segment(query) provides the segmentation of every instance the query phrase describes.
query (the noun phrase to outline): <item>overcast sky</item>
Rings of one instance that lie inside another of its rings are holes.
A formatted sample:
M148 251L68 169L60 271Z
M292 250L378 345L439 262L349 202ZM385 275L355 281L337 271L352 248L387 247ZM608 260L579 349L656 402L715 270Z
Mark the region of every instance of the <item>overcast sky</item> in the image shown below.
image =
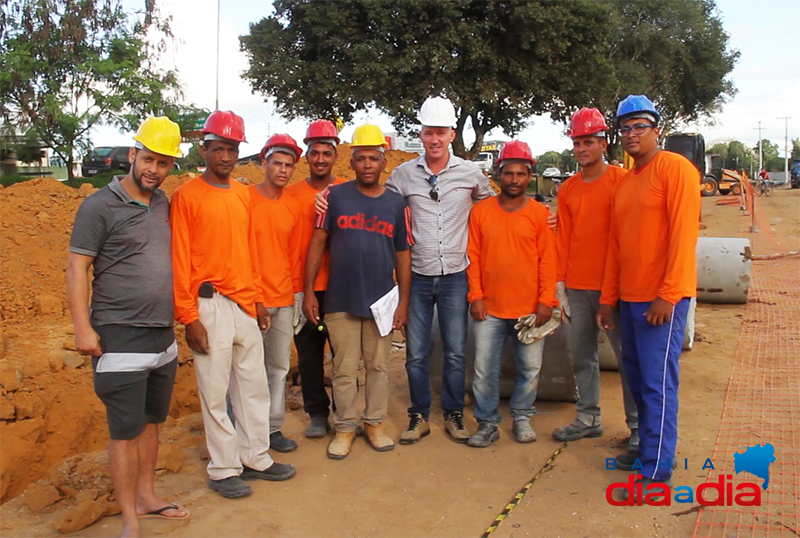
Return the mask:
M714 125L691 125L688 129L704 134L708 146L719 140L738 139L753 146L757 143L759 119L763 128L762 136L780 145L782 155L785 124L781 116L789 116L789 139L800 137L800 58L797 33L800 28L800 1L796 0L716 0L724 26L730 37L730 46L740 51L741 55L731 77L738 90L737 94L714 119ZM232 110L244 117L249 144L243 145L241 155L256 153L271 133L287 132L301 142L307 121L288 122L274 113L274 106L265 102L261 96L252 94L249 84L240 77L247 66L245 55L239 51L239 36L249 33L249 24L260 20L271 13L271 3L266 0L221 0L220 49L220 108ZM173 16L173 30L178 41L168 63L177 67L185 87L186 100L213 111L215 103L216 0L162 0L163 9ZM519 138L529 143L535 155L550 150L561 151L571 146L562 125L553 123L545 116L533 118L529 127L520 133ZM93 135L93 145L127 145L132 133L120 133L113 128L101 127ZM390 118L378 113L361 113L341 134L348 141L355 125L369 121L378 124L386 131L392 131ZM126 7L139 8L142 1L125 0ZM489 133L491 137L507 139L501 131ZM471 132L465 132L465 138L471 138Z

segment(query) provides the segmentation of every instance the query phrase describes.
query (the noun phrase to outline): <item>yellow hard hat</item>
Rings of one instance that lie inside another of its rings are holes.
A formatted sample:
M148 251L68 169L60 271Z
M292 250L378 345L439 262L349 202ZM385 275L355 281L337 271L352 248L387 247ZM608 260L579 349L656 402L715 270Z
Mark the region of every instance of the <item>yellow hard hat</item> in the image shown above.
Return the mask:
M387 147L388 145L382 132L378 126L371 124L364 124L355 129L352 139L351 146L356 147Z
M180 128L177 124L166 117L150 117L142 123L137 133L133 138L147 149L155 153L178 158L182 157L183 155L179 147L181 140Z

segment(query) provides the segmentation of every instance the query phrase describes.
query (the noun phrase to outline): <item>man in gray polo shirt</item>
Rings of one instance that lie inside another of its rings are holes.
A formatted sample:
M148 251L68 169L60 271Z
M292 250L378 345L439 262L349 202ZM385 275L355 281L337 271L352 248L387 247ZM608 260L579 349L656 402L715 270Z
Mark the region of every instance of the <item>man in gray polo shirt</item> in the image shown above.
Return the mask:
M468 218L473 203L494 195L488 179L473 163L450 154L449 148L455 137L456 116L453 105L443 97L428 98L420 109L419 120L422 126L420 135L425 151L424 155L396 167L385 186L403 195L410 207L415 240L412 250L412 278L409 318L406 329L406 368L409 381L411 405L408 409L409 423L407 430L401 434L400 444L413 444L430 432L428 421L432 399L431 394L429 366L433 309L437 307L444 351L441 399L446 431L455 442L466 443L469 435L463 423L465 379L465 359L469 306L467 301L468 285L465 271L469 263L467 256Z
M158 424L166 421L177 365L177 349L173 329L173 304L169 202L160 186L173 166L174 158L182 156L179 146L181 139L179 126L165 117L151 117L141 125L129 154L132 169L125 177L118 177L83 202L76 216L71 239L67 275L68 296L75 330L76 349L81 353L92 355L95 391L106 407L110 435L109 461L116 497L122 512L123 536L139 536L139 516L146 515L178 520L188 518L189 512L178 504L166 502L154 493L154 478L158 447ZM94 269L90 310L88 269Z

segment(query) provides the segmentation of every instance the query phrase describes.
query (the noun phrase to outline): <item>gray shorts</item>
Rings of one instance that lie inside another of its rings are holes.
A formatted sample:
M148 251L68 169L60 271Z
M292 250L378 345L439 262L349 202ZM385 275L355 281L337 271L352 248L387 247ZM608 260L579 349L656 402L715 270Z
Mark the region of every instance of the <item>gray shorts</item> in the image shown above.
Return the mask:
M131 327L116 325L102 325L93 328L100 336L104 356L92 358L95 392L105 405L110 436L114 440L130 440L139 436L148 423L164 423L168 414L177 367L176 350L173 327Z

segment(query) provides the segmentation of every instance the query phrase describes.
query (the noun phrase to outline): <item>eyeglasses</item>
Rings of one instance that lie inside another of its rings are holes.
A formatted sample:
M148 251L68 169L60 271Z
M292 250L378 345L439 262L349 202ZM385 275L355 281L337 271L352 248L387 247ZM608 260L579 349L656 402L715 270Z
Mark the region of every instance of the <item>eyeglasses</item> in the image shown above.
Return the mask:
M631 133L634 135L639 136L645 133L648 128L655 128L655 126L651 124L635 124L631 126L620 127L619 130L621 137L626 137L631 135Z
M429 193L430 198L435 201L438 201L439 197L438 184L438 176L433 174L429 176L428 181L431 186Z

